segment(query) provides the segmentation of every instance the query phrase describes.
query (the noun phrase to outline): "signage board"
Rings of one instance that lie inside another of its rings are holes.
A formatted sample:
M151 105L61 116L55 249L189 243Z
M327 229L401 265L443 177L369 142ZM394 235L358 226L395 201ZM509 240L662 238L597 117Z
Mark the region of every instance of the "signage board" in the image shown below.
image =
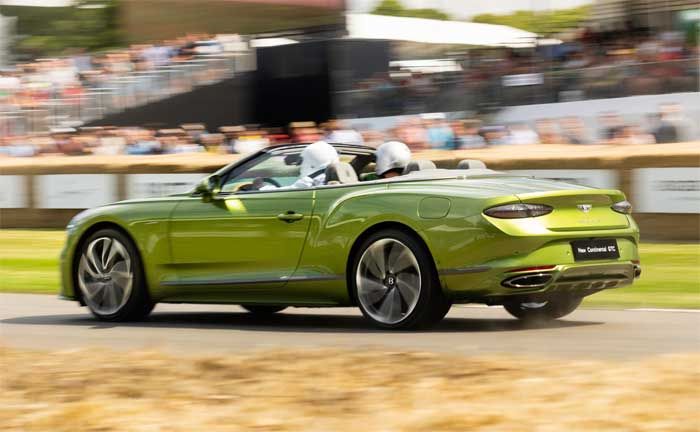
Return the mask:
M117 201L116 180L116 175L112 174L55 174L53 175L39 175L35 177L34 187L35 193L35 208L68 209L84 209L106 204Z
M130 199L157 197L186 192L190 190L201 180L208 175L203 173L175 173L173 174L131 174L127 176L127 198Z
M643 213L700 213L700 167L679 167L677 168L649 168L637 169L633 171L634 208L636 212Z
M28 198L28 194L26 188L26 181L24 176L20 175L0 175L0 208L24 208L29 207Z

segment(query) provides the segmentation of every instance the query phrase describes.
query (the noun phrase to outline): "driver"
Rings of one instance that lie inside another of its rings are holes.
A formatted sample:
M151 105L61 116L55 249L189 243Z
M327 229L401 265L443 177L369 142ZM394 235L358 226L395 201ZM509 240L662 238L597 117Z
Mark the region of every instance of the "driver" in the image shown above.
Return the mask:
M339 155L334 147L324 141L317 141L304 148L300 154L301 161L300 166L300 178L290 186L284 187L286 189L301 189L308 188L325 184L325 170L330 165L339 162ZM277 189L277 186L265 185L261 190Z
M411 150L404 143L397 141L390 141L383 144L378 147L375 154L376 160L375 172L378 179L384 179L402 175L405 168L411 160Z

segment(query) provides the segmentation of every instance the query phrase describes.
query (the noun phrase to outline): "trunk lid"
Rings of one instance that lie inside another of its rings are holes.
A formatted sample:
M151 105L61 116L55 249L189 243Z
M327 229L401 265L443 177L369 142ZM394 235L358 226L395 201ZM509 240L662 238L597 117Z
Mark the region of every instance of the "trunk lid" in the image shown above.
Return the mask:
M616 212L610 208L614 203L624 200L624 196L619 191L592 189L568 190L521 194L516 195L523 203L542 204L550 206L554 209L552 213L538 218L547 229L554 231L576 231L593 229L602 230L628 228L630 219L625 215Z
M554 209L552 213L536 218L538 225L552 231L574 231L623 229L629 227L629 220L627 216L613 211L610 206L625 199L624 194L616 190L599 189L557 181L492 172L485 175L466 176L461 178L427 179L423 184L433 187L438 186L442 189L451 189L455 195L462 194L469 197L483 197L510 196L525 203L550 205ZM528 219L512 219L509 223L528 221Z
M515 195L522 203L543 204L550 206L554 209L552 213L537 218L546 229L553 231L565 231L606 230L623 229L629 227L629 218L625 215L616 212L610 208L614 203L625 200L624 194L616 190L599 189L557 181L527 177L497 177L485 179L470 179L466 183L478 182L485 187L491 187Z

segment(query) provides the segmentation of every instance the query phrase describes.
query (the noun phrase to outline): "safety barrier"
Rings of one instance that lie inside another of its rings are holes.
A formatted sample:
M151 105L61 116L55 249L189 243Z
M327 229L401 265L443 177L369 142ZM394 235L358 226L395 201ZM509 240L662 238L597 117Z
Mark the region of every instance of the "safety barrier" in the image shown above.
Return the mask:
M700 240L700 142L665 145L629 146L575 146L565 145L507 146L475 150L445 151L426 151L413 155L417 159L431 159L441 168L454 168L462 159L481 159L490 168L604 188L622 189L635 206L635 215L645 239L695 241ZM238 155L184 154L155 156L106 156L14 158L0 159L0 227L63 227L74 214L83 209L119 200L163 195L188 190L199 179L221 167L238 159Z

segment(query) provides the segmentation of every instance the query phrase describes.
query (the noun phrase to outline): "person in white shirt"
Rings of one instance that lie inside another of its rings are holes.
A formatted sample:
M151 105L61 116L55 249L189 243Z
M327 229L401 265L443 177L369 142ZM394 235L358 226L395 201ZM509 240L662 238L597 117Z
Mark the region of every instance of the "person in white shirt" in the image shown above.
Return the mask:
M331 120L327 125L328 132L325 139L329 142L340 144L359 145L363 145L364 141L362 135L357 131L351 128L345 128L343 124L336 120Z
M509 134L507 138L507 143L513 145L526 145L539 144L539 137L536 132L531 129L527 124L523 123L515 123L509 126Z

